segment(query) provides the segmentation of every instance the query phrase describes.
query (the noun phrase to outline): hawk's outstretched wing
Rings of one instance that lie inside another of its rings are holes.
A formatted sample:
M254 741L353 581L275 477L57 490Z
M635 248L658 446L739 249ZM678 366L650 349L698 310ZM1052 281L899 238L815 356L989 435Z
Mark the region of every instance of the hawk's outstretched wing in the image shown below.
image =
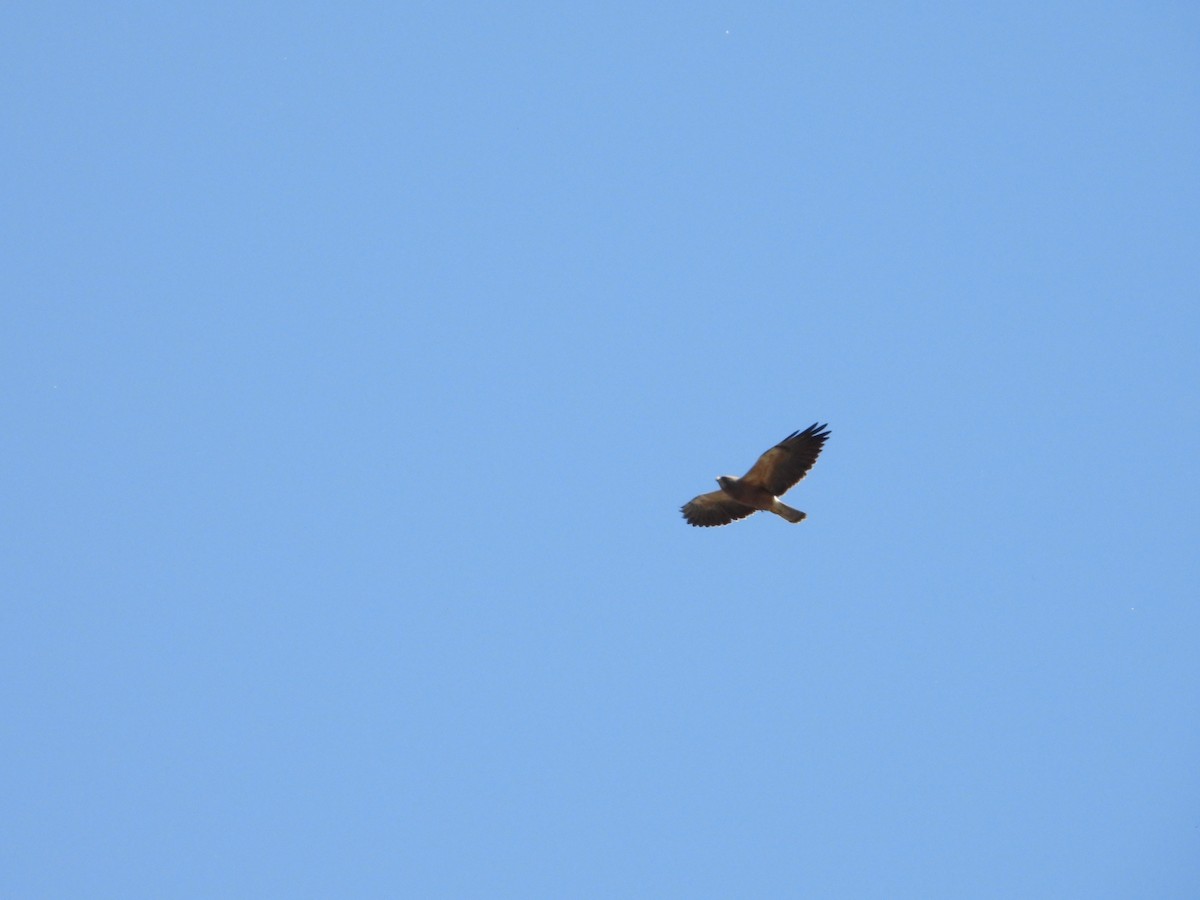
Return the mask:
M815 423L803 431L794 432L774 447L764 453L741 480L764 488L777 497L783 494L804 477L814 464L830 433L827 426Z
M696 496L680 509L690 525L705 527L725 525L748 516L756 511L753 507L736 502L720 490Z

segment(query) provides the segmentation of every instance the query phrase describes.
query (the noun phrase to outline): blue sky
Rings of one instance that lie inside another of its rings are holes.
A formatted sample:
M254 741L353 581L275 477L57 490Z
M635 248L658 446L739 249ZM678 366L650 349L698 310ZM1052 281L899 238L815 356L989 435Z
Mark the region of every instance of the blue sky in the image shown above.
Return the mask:
M0 81L9 128L3 145L3 572L4 770L0 894L16 897L1196 897L1200 889L1197 327L1200 323L1200 15L1192 4L1015 4L12 4L0 16ZM720 530L688 528L677 507L791 432L819 420L833 429L822 459L787 501L810 514L799 526L762 514Z

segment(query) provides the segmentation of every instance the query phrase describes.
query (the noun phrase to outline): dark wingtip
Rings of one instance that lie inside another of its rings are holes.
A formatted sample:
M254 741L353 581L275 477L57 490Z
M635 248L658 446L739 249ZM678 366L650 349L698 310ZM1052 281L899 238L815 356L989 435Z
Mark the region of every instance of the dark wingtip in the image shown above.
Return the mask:
M802 431L796 431L783 440L786 441L799 436L803 436L814 437L820 440L826 439L831 433L828 429L828 424L821 424L815 422Z

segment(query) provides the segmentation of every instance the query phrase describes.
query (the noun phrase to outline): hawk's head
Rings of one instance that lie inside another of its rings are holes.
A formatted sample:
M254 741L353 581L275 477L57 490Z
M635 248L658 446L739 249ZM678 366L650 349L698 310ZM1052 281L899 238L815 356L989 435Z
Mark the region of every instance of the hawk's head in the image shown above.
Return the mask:
M724 490L734 484L738 479L732 476L723 475L718 477L716 480L719 486Z

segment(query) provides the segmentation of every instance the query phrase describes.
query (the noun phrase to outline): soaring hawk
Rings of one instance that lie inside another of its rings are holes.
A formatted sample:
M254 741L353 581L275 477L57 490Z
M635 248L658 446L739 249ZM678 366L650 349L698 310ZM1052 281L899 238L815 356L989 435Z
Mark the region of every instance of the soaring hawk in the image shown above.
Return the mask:
M739 479L731 476L718 476L719 490L697 496L680 508L689 525L705 527L725 525L748 516L759 510L772 512L795 524L806 518L806 513L788 506L776 499L800 481L813 466L830 433L826 425L814 424L803 431L794 432L778 444L762 454L750 470Z

